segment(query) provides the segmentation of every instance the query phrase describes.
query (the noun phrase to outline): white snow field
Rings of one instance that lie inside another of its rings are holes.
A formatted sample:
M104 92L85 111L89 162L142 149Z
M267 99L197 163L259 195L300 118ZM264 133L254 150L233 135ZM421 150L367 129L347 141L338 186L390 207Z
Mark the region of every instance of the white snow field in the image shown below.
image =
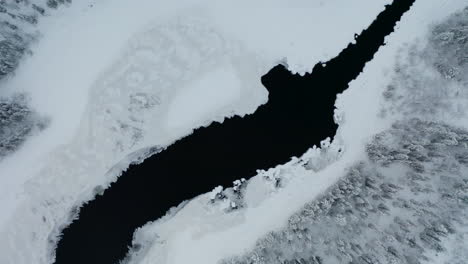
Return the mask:
M100 1L78 1L40 20L38 27L43 37L31 46L32 54L24 57L14 74L1 83L0 96L7 97L20 93L27 96L31 107L39 114L48 118L49 124L43 131L29 138L17 150L0 160L0 263L10 264L53 263L54 247L61 229L69 223L79 207L112 182L132 162L138 162L159 149L188 134L196 127L234 115L252 114L259 105L267 102L267 94L259 78L278 63L284 63L291 71L302 73L309 70L320 61L327 61L354 40L354 35L367 27L390 0L278 1L214 1L195 0L167 1L141 0L135 1L104 0ZM252 194L258 213L239 213L239 219L229 219L233 216L221 216L232 222L232 228L225 231L224 236L246 227L251 218L253 226L264 225L244 239L225 246L220 252L233 253L247 247L266 230L280 226L281 221L315 193L308 190L305 197L299 179L311 173L298 173L286 190L262 202L265 197ZM171 222L180 221L180 216L169 221L165 237L167 253L174 252L178 240L193 243L191 230L181 226L178 237L172 237ZM340 134L349 149L348 157L360 152L360 139L351 144L346 135L356 126L364 139L374 127L368 122L368 128L349 121ZM341 160L341 165L320 173L312 180L317 192L333 182L336 177L327 177L329 171L340 171L350 158ZM215 234L206 230L201 236L199 247L211 245ZM275 220L265 224L256 216L262 213L278 215ZM274 204L288 203L288 211L274 210ZM342 98L339 104L341 111L350 110ZM214 260L221 255L206 254L206 260ZM350 119L360 109L356 108L345 117ZM202 257L194 251L182 256ZM219 83L221 78L231 80L229 85ZM430 1L434 9L440 4ZM372 90L369 98L377 98ZM191 204L199 203L203 196ZM207 216L201 212L200 219ZM292 196L282 201L277 199Z
M216 263L225 258L248 253L256 244L260 238L275 230L285 228L291 216L306 204L325 192L327 188L348 172L352 165L368 159L365 150L366 144L370 142L374 135L387 130L397 121L410 117L416 117L433 122L440 122L468 130L468 107L466 103L466 93L462 85L447 79L439 79L430 67L421 63L413 63L415 76L429 76L435 85L422 85L421 90L411 89L410 79L401 79L397 67L413 59L411 50L420 51L427 45L429 32L435 24L439 23L456 11L462 10L466 5L466 1L444 1L430 0L416 2L409 12L404 15L395 32L386 38L387 45L381 48L373 60L367 64L363 72L338 99L336 103L336 119L340 126L332 143L325 140L320 148L312 149L303 156L268 171L260 171L258 175L245 182L234 182L234 187L223 190L219 188L180 205L169 212L166 216L139 229L134 236L134 249L127 258L128 263L150 264L201 263ZM427 256L425 263L464 263L468 245L463 240L467 235L463 232L443 240L449 250L442 253L435 251ZM397 95L398 101L384 101L384 94L394 82L402 82L403 90ZM243 262L231 263L274 263L261 258L262 245L258 245L259 249ZM280 180L281 187L277 188L275 183ZM433 88L441 87L442 91ZM238 193L242 188L242 196ZM466 231L467 227L460 226Z

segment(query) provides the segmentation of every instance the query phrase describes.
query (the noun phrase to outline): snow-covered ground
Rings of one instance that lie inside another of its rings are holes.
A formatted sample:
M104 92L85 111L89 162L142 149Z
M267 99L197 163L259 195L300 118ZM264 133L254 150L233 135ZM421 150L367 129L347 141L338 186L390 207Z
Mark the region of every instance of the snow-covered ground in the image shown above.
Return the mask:
M29 44L33 55L24 55L15 72L2 81L0 92L2 98L24 97L26 107L35 113L30 116L45 120L18 148L7 153L0 161L0 249L0 263L52 263L55 243L59 232L71 219L79 206L107 186L132 162L138 162L163 147L191 132L193 128L234 115L250 114L267 100L267 93L260 83L260 77L277 63L284 63L293 72L309 71L318 61L326 61L337 54L373 21L389 0L331 1L238 1L231 3L196 0L172 1L150 1L102 0L98 1L78 1L39 20L37 28L42 34L38 42ZM251 245L258 236L281 225L293 211L333 182L350 159L342 158L339 165L324 169L315 179L309 176L310 172L294 166L288 188L270 197L268 188L263 196L254 191L249 195L256 205L238 216L246 221L229 220L231 215L222 216L233 223L232 228L223 231L225 236L243 230L250 219L262 227L245 238L243 246L227 245L219 252L234 253ZM372 131L378 131L383 126L366 122L367 126L356 125L357 112L367 110L361 104L346 115L340 138L346 143L348 157L362 154L362 140ZM209 236L199 247L210 246L215 236L205 224L206 231L199 236ZM193 243L190 229L173 239ZM377 92L371 91L368 96L371 109L377 109ZM269 224L254 216L263 213L278 217ZM304 196L305 189L301 178L312 183L316 190ZM331 160L336 159L339 140L328 150ZM338 105L343 113L349 110L345 99L340 99ZM347 132L362 132L352 142L347 137ZM270 210L282 204L289 206L286 211ZM220 85L220 78L231 80L230 85ZM167 240L171 239L171 219L168 223ZM453 1L447 9L453 8L459 2ZM342 96L356 101L356 95ZM309 154L317 157L319 150L314 150ZM208 260L219 256L207 254ZM188 101L192 111L186 111ZM335 169L334 177L327 177ZM207 216L201 213L200 220Z

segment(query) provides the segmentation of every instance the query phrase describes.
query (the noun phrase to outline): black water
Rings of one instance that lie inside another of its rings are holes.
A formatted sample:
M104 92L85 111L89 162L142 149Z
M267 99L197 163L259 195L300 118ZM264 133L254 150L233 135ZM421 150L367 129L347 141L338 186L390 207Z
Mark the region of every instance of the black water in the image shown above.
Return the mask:
M410 7L414 0L398 0L382 12L371 26L356 38L356 45L351 44L335 58L327 62L325 67L320 63L315 66L312 73L304 76L293 75L282 66L277 66L260 79L269 92L269 102L262 106L252 115L243 118L237 117L226 120L223 124L215 123L206 128L197 129L193 134L176 142L164 151L145 160L142 164L132 166L103 194L82 208L78 219L65 229L56 252L56 263L65 264L107 264L116 263L126 255L135 229L164 215L169 208L200 194L210 191L218 185L231 186L233 181L242 177L252 177L257 169L266 169L288 161L293 156L300 156L309 148L327 137L334 137L337 127L333 120L334 103L337 94L346 89L350 81L356 78L383 43L384 37L392 32L395 24Z

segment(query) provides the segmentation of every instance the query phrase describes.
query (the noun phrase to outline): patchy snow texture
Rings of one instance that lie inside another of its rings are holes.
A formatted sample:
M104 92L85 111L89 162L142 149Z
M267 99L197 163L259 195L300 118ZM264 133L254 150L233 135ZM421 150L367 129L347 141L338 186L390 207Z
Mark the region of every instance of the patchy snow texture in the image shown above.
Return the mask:
M22 57L25 53L31 53L29 47L32 41L38 40L39 34L36 27L40 18L50 13L48 9L52 8L56 9L61 5L66 4L70 4L72 0L38 0L34 1L24 0L1 0L0 5L0 79L2 79L7 75L16 69Z
M384 96L388 102L387 107L383 112L384 115L388 113L404 116L416 114L425 118L460 119L466 116L468 108L468 73L468 8L452 16L445 22L433 27L428 37L429 39L422 50L418 44L409 45L409 51L398 59L395 69L396 75L391 83L387 86Z
M0 159L1 159L17 149L26 139L29 136L33 133L41 130L46 127L48 122L46 118L41 117L31 110L27 104L27 99L25 95L18 94L10 98L0 98Z
M30 45L39 38L39 33L37 29L38 22L41 17L49 14L48 7L56 8L62 4L68 3L72 0L60 0L36 1L32 2L27 0L9 1L1 0L0 6L0 80L2 80L17 68L23 56L32 53ZM23 93L19 93L5 96L0 92L0 159L12 153L31 135L45 128L48 122L46 118L38 116L29 104L30 100L29 95Z

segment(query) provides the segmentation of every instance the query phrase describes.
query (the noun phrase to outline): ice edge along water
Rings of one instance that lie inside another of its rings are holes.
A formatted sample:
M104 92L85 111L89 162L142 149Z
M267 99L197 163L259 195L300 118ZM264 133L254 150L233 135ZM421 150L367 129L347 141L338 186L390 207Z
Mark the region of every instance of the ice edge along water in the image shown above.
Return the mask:
M50 128L27 140L23 146L0 163L2 173L1 198L3 211L0 219L1 231L0 244L5 253L0 255L1 263L49 263L53 261L53 246L60 229L71 220L69 212L94 196L97 191L116 179L118 173L137 157L143 159L145 154L129 155L140 149L152 150L147 146L164 145L190 132L193 127L164 132L160 135L150 134L161 126L154 118L164 116L166 107L178 91L168 88L189 86L195 74L204 74L188 69L185 83L170 83L186 70L176 63L179 58L205 66L205 74L220 65L233 66L242 86L245 98L250 100L239 105L237 100L199 125L210 123L209 119L221 121L225 116L250 113L266 99L266 92L260 84L260 76L277 63L286 61L291 70L300 72L309 69L319 61L326 61L353 40L354 34L367 26L389 1L361 1L360 5L343 1L324 3L317 1L310 3L303 1L285 4L280 1L239 2L235 4L212 4L202 1L187 1L175 3L139 0L138 4L120 0L95 3L91 9L86 3L75 4L42 21L43 39L32 46L33 55L22 61L13 78L2 84L2 95L7 96L20 92L29 94L33 109L51 118ZM185 58L183 50L189 48L178 37L186 37L192 29L208 39L194 38L200 44L195 53L200 55L215 54L210 61L200 58ZM176 67L163 69L168 77L160 77L138 69L159 60ZM176 55L168 58L158 58L167 54L138 44L139 40L164 48L168 41L181 46L169 50ZM131 87L141 79L137 74L144 74L145 80L160 82L159 90L152 91L150 86ZM130 73L124 81L125 87L112 87L120 73ZM163 38L145 39L151 31L161 34ZM327 19L330 14L336 17L348 17L354 19L335 21ZM142 53L151 53L152 62L139 58ZM284 35L278 36L276 30L281 30ZM342 34L327 34L339 30ZM243 20L236 19L241 12ZM99 23L104 17L107 23ZM363 16L363 5L367 11ZM322 38L311 38L319 34ZM280 22L277 17L286 18ZM189 18L181 18L181 13ZM178 32L175 37L172 29ZM263 19L258 21L260 13Z

